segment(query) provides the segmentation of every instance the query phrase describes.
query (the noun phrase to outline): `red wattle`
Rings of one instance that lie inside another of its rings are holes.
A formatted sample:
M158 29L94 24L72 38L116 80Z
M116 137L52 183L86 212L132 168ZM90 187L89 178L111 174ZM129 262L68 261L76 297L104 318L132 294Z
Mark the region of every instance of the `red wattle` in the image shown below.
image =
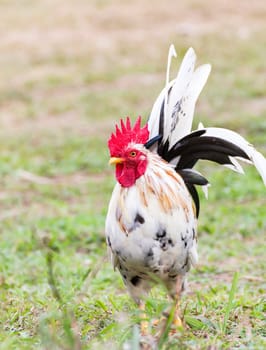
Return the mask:
M135 184L136 180L145 173L147 166L147 160L145 159L146 160L140 161L136 164L127 164L127 162L126 162L122 164L117 164L116 167L116 177L118 182L124 187L130 187Z

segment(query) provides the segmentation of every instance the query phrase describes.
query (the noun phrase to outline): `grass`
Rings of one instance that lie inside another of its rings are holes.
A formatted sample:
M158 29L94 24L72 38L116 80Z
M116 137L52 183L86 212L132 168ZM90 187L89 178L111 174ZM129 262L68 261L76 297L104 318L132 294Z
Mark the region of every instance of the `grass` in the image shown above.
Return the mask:
M195 128L200 120L206 125L229 127L242 133L266 156L265 91L265 5L258 1L250 5L239 0L230 5L190 0L178 5L169 2L169 7L156 0L152 9L140 0L133 2L117 0L103 1L52 1L40 2L11 0L0 2L1 35L0 80L0 185L1 230L0 245L0 349L104 349L139 349L138 311L126 292L119 274L113 270L107 256L104 234L105 216L114 181L114 174L108 166L108 154L106 143L116 121L126 115L147 117L156 96L163 86L167 51L170 42L174 41L179 57L192 45L198 53L200 64L209 61L213 66L212 74L198 104ZM246 176L239 176L212 164L202 162L199 168L211 181L208 201L202 197L199 225L199 246L200 264L189 275L190 285L181 305L188 327L171 336L164 334L160 340L160 349L264 349L266 345L265 322L265 251L266 213L265 189L255 169L245 166ZM169 306L164 289L157 287L146 300L149 325Z

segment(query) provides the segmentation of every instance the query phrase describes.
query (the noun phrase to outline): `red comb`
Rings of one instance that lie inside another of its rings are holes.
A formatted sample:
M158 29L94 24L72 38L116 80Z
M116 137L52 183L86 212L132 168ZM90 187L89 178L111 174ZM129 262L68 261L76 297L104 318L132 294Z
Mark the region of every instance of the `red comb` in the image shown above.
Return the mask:
M111 156L118 156L125 147L131 142L140 144L144 144L148 141L149 135L148 127L147 123L142 129L141 126L141 117L139 116L134 126L132 127L128 116L125 123L121 118L120 124L121 122L121 130L116 124L116 133L112 133L112 134L108 142L108 146L110 151Z

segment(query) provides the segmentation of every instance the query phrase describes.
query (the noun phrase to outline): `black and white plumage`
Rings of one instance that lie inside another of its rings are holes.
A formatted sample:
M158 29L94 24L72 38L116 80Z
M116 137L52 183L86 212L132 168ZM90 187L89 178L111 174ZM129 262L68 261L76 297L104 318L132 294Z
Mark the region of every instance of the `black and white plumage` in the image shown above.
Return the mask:
M184 179L197 207L197 216L199 213L199 200L195 185L207 186L208 181L192 170L198 160L202 159L216 162L225 166L232 170L244 174L243 169L238 160L253 164L257 169L265 185L266 185L266 161L262 154L255 149L252 145L236 132L227 129L214 127L204 128L200 122L198 130L191 131L195 105L198 97L208 78L211 68L210 64L205 64L195 69L196 56L194 51L191 47L187 52L183 60L176 78L169 83L169 76L171 61L172 57L176 56L175 50L172 45L169 49L166 83L166 85L157 98L153 106L148 122L151 138L147 145L150 150L159 154L162 158L171 163Z
M186 274L197 261L197 218L199 214L199 199L195 185L199 185L204 187L208 185L207 179L192 168L201 159L207 159L226 166L238 172L244 172L238 161L242 160L254 164L266 185L266 160L258 151L236 132L221 128L201 128L191 132L193 118L196 101L208 78L211 68L209 64L203 65L195 69L196 56L192 47L187 51L176 78L169 83L169 75L171 60L176 53L172 45L169 50L166 85L154 103L147 125L141 130L140 125L140 118L132 128L128 117L126 124L121 120L121 130L116 126L116 134L112 134L108 144L111 156L110 164L116 164L116 177L118 181L111 197L106 220L106 231L107 243L110 249L114 266L118 268L129 291L134 300L139 303L145 293L149 291L153 283L161 280L167 287L171 296L178 300L185 281Z

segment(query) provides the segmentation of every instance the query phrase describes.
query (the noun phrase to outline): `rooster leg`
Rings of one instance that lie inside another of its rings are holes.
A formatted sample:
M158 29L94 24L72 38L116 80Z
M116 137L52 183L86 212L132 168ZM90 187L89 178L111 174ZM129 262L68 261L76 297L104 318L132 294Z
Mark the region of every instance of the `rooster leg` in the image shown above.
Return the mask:
M175 311L173 323L174 327L180 328L178 327L183 327L183 324L180 313L180 301L178 300L177 299L175 307Z
M181 295L183 288L183 284L184 278L182 275L177 277L176 281L172 281L167 287L169 291L169 295L171 296L173 303L169 309L163 312L163 318L161 324L161 329L157 332L156 336L159 340L167 334L174 334L183 327L183 324L181 316L180 307L180 303Z
M141 300L139 304L140 316L141 321L140 323L140 327L141 335L144 336L148 335L148 325L147 316L145 310L145 303L142 301Z
M181 295L183 287L183 276L179 276L177 277L176 286L176 292L174 298L175 305L175 309L173 323L174 327L177 328L183 327L183 323L181 317L180 307Z

